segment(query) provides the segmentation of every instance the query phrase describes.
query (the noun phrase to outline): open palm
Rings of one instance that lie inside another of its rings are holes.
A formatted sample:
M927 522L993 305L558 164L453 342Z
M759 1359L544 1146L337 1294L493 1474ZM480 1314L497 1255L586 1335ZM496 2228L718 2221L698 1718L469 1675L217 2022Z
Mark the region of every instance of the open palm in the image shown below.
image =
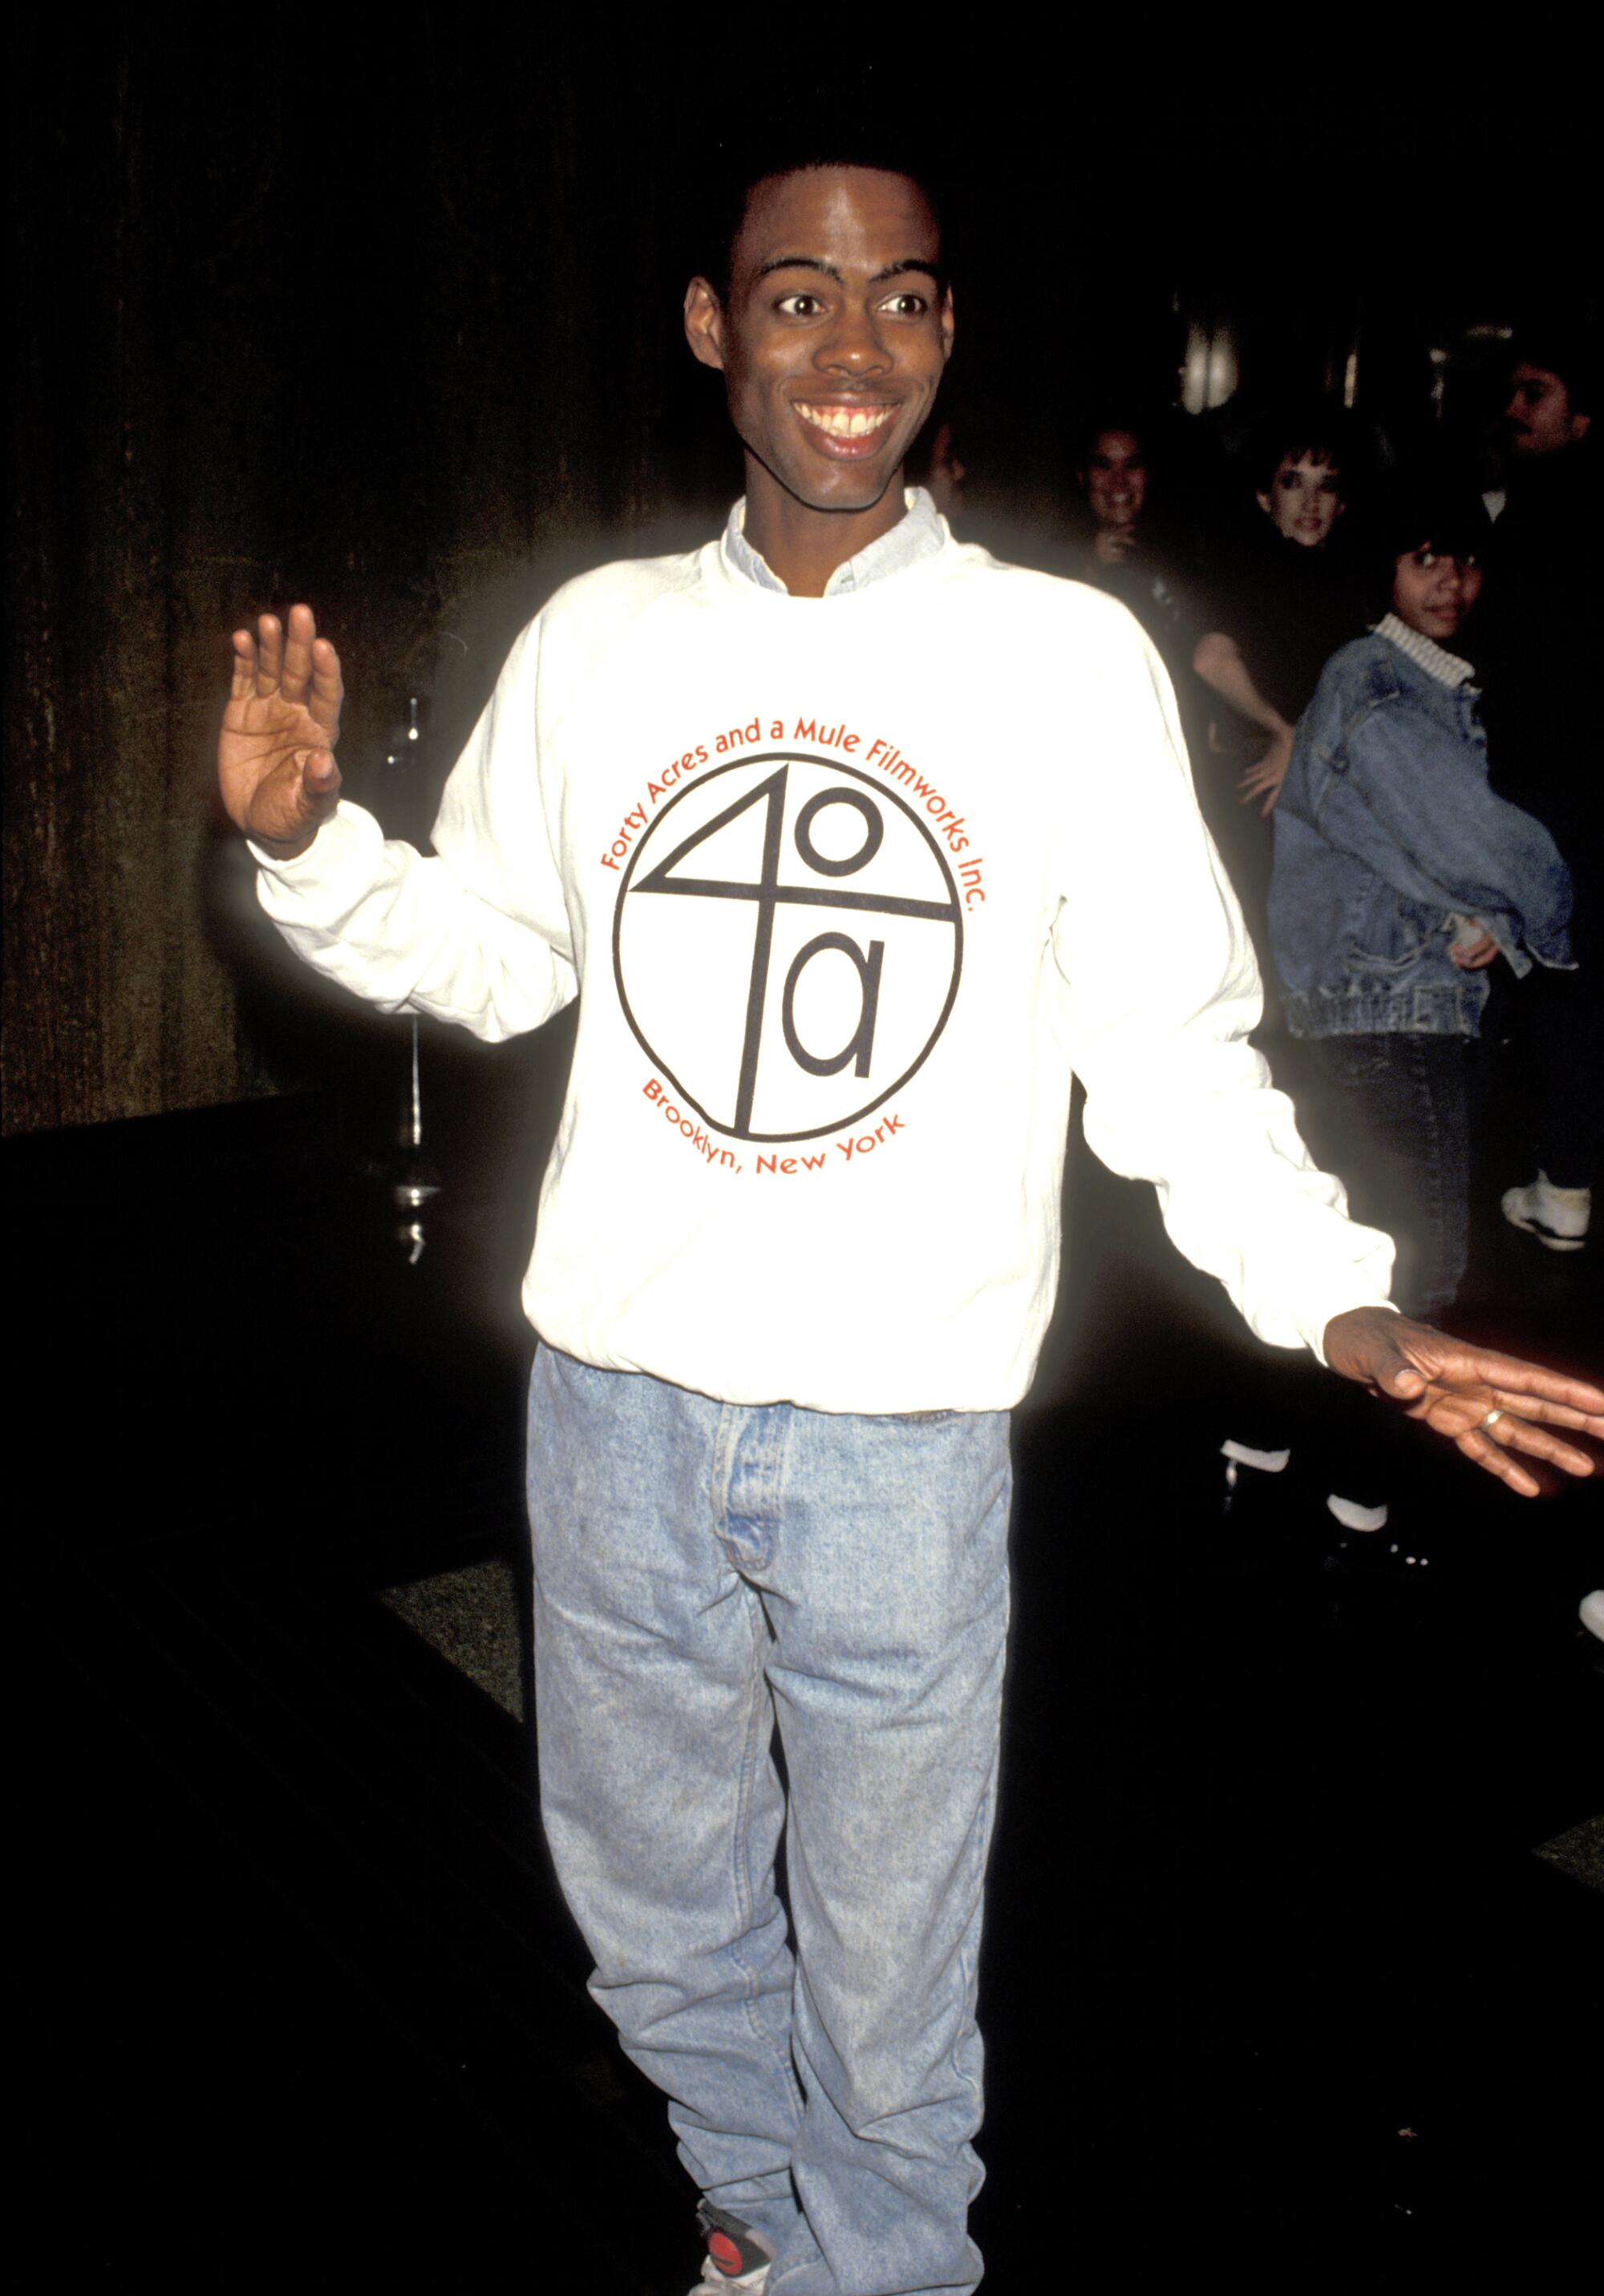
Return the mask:
M339 656L327 639L319 639L310 608L299 603L291 609L286 629L271 614L260 617L256 636L242 628L233 634L233 678L219 738L218 767L223 802L235 825L266 845L291 852L304 850L337 801L340 778L334 758L343 694Z
M1338 1315L1324 1329L1324 1349L1330 1368L1373 1389L1453 1442L1465 1456L1522 1496L1536 1496L1542 1486L1514 1454L1539 1460L1575 1477L1592 1474L1596 1464L1589 1453L1551 1431L1559 1429L1604 1441L1604 1391L1595 1385L1494 1349L1481 1348L1382 1308L1367 1308Z

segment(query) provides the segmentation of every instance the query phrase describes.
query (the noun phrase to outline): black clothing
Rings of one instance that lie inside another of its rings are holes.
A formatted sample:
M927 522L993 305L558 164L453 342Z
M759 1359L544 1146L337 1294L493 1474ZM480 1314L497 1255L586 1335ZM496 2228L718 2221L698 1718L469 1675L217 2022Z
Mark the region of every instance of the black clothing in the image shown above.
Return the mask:
M1261 516L1259 529L1250 529L1208 584L1200 624L1202 633L1222 633L1235 641L1256 689L1289 725L1295 725L1314 692L1325 662L1339 647L1363 634L1387 602L1366 598L1363 577L1338 533L1321 550L1282 538L1267 519ZM1223 700L1217 711L1240 724Z
M1370 619L1363 582L1339 532L1321 550L1284 539L1263 513L1255 512L1256 524L1244 531L1204 586L1194 619L1199 635L1220 633L1234 640L1255 688L1289 725L1295 725L1312 698L1328 657L1363 633ZM1189 730L1199 801L1242 905L1265 980L1274 979L1265 922L1272 859L1271 824L1259 815L1258 801L1239 803L1239 777L1266 747L1266 736L1201 680L1192 677ZM1280 1013L1273 1006L1265 1019L1270 1031L1279 1030Z
M1596 458L1586 442L1513 470L1508 505L1493 529L1485 590L1471 626L1473 656L1482 675L1494 788L1544 822L1570 867L1575 886L1572 938L1576 973L1543 973L1524 985L1519 1000L1503 996L1494 1021L1519 1040L1526 1070L1523 1088L1534 1117L1537 1165L1557 1186L1594 1185L1604 1145L1604 779L1600 758L1601 713L1592 664L1604 604L1598 534L1601 504Z

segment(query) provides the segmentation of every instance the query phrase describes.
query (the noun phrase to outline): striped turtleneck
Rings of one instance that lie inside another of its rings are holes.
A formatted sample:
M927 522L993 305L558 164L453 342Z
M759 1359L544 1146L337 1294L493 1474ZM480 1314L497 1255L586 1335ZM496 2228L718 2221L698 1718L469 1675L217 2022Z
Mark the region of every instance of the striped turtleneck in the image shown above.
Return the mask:
M1470 683L1476 676L1471 663L1453 654L1389 611L1374 627L1374 632L1396 646L1436 681L1453 689Z

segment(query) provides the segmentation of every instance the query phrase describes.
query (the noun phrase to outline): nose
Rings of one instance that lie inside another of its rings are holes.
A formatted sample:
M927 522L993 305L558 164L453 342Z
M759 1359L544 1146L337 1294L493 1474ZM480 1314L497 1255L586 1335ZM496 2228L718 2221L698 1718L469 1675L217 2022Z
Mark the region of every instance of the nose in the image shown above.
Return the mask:
M882 372L892 363L875 326L872 311L844 303L835 327L815 353L814 363L825 373L856 375Z

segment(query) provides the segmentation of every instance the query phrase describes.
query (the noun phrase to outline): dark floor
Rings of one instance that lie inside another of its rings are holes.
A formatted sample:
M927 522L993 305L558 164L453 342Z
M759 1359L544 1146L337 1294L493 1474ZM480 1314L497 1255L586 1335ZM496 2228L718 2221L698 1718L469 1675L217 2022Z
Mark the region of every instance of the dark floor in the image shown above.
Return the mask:
M53 2285L248 2291L315 2276L336 2286L562 2289L683 2296L696 2253L667 2126L583 1991L586 1970L534 1828L507 1590L521 1578L519 1439L528 1346L514 1298L528 1209L509 1185L537 1152L551 1100L522 1048L489 1065L431 1045L437 1096L472 1112L438 1148L446 1184L416 1267L393 1240L359 1101L324 1096L13 1144L5 1153L28 1300L14 1439L38 1461L12 1528L24 1588L20 1890L37 1923L23 1956L25 2192L39 2202ZM1090 1172L1077 1196L1065 1310L1019 1439L1017 1627L983 1997L991 2096L977 2226L997 2291L1154 2284L1179 2266L1278 2290L1450 2258L1508 2230L1551 2271L1596 2202L1600 1945L1604 1945L1604 1649L1576 1625L1577 1598L1604 1578L1595 1489L1520 1505L1448 1457L1410 1519L1430 1570L1373 1585L1322 1569L1313 1502L1261 1526L1219 1521L1215 1454L1238 1344L1210 1294L1161 1244L1150 1194ZM1601 1363L1596 1261L1549 1259L1496 1221L1494 1142L1465 1328L1579 1367Z

